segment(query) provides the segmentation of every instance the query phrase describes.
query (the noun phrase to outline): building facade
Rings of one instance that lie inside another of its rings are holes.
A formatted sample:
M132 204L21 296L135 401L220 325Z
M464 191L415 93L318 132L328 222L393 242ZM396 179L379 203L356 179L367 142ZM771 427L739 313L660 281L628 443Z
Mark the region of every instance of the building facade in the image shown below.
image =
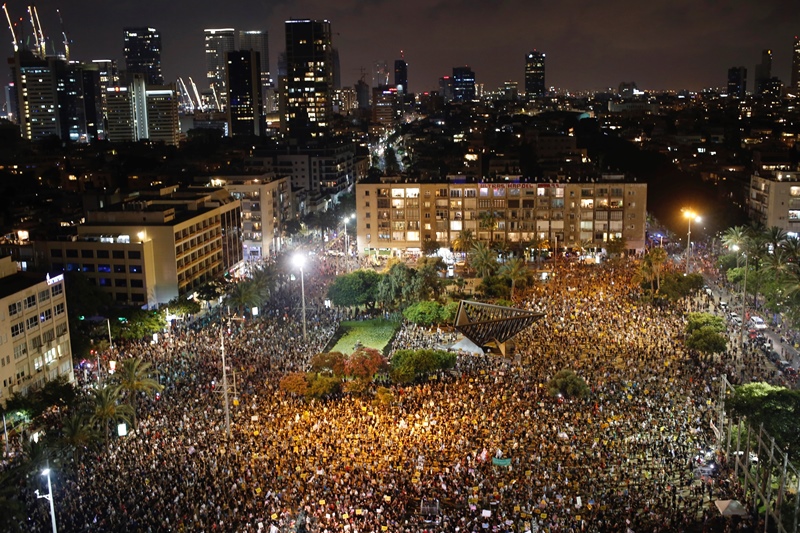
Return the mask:
M545 54L535 50L526 54L525 71L525 91L528 98L544 96L546 94L545 73Z
M384 178L381 183L356 183L357 231L358 252L363 254L378 250L390 250L397 254L419 253L424 241L435 241L444 247L450 247L464 230L470 230L476 240L487 242L505 241L513 243L523 243L539 240L557 244L558 248L602 247L610 240L625 239L628 249L640 251L645 247L646 202L647 184L627 182L620 176L607 176L604 180L587 183L526 183L502 180L491 183L468 183L464 180L436 183L401 183L400 179Z
M127 73L143 74L147 85L163 85L164 81L161 68L161 38L160 33L156 28L142 27L136 28L124 28L124 56Z
M69 239L38 242L40 256L45 258L52 270L58 272L78 271L83 273L89 281L111 296L118 303L150 308L166 303L175 297L189 295L202 285L238 267L242 259L240 202L223 189L168 187L160 190L142 193L123 202L98 211L90 211L86 222L77 227L77 235Z
M333 63L331 29L330 21L325 20L290 20L285 23L287 70L285 90L285 99L284 122L287 135L292 139L303 140L326 137L330 135L331 121L333 113Z
M269 58L269 49L268 32L265 30L243 30L239 32L239 50L245 51L252 50L259 53L260 80L263 92L272 86L272 82Z
M394 66L394 83L399 93L409 93L408 84L408 65L404 58L395 60Z
M800 36L794 36L792 55L791 85L791 89L795 91L795 95L799 96L796 91L800 91Z
M728 80L727 84L729 96L733 96L741 99L745 97L747 93L747 69L742 66L737 67L731 67L728 71Z
M63 275L31 275L17 272L16 266L9 257L0 258L0 379L2 383L0 390L0 404L4 404L15 393L27 394L31 390L40 388L48 381L64 375L70 383L74 380L66 300Z
M289 221L295 219L295 203L289 178L285 177L275 178L271 173L258 176L213 176L210 183L212 187L222 187L229 191L232 197L239 200L241 205L243 257L245 261L257 261L266 259L283 249L285 225Z
M779 227L792 236L800 235L800 172L776 171L770 174L762 176L758 175L751 176L748 199L748 210L750 218L755 222L767 227Z

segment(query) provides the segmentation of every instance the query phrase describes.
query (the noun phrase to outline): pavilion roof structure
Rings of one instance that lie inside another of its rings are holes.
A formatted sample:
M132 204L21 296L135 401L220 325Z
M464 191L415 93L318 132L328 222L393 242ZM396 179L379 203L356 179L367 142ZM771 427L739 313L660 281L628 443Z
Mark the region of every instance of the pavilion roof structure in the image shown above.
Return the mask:
M530 311L516 308L471 301L461 300L454 323L455 328L475 344L485 349L497 348L505 357L506 353L506 343L522 331L529 327L536 321L544 317L544 313Z

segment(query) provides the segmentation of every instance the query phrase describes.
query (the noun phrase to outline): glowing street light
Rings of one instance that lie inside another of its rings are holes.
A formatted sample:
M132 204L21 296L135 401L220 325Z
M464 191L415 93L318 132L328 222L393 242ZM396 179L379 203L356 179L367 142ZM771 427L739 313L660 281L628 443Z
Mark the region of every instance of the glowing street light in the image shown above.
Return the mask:
M691 243L691 225L692 221L699 222L702 220L700 216L693 211L689 209L683 211L683 215L688 221L687 243L686 262L686 273L688 274L690 271Z
M349 271L349 236L347 232L347 225L348 221L352 219L355 220L355 216L356 215L352 214L347 216L343 219L344 225L344 229L345 263L345 268L348 273Z
M301 287L302 309L303 321L302 319L303 327L303 337L305 341L307 338L306 307L305 301L304 280L304 272L305 258L302 254L298 254L293 257L293 261L294 265L298 267L300 271L301 277Z
M40 499L42 498L47 499L49 503L52 527L52 532L57 533L57 529L52 490L50 474L50 468L46 468L40 473L47 477L48 493L40 495L37 489L35 492L36 497Z

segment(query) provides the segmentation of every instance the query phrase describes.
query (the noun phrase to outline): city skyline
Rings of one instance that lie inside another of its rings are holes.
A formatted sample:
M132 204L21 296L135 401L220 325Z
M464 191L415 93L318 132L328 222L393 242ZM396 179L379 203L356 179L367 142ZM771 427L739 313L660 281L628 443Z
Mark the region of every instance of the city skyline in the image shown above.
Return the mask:
M581 0L555 5L514 0L490 6L463 0L393 3L379 1L341 2L334 5L308 0L267 5L252 1L240 2L235 6L208 1L171 3L168 7L151 1L108 3L91 0L81 9L62 9L65 28L71 40L71 58L85 61L109 57L122 60L124 26L151 26L160 29L163 45L162 63L165 80L204 78L203 29L223 26L243 30L265 29L270 33L270 64L276 64L283 47L284 22L292 18L328 19L331 23L334 47L340 51L342 86L351 86L359 79L362 66L368 75L375 61L386 60L391 66L404 50L412 93L437 90L439 78L450 73L453 67L467 65L476 73L476 81L492 91L508 79L524 84L525 54L534 49L547 53L547 85L576 92L616 87L621 81L635 81L642 90L697 89L726 86L728 67L742 65L753 70L764 48L774 51L773 73L788 85L794 38L800 31L800 14L787 0L775 0L731 7L712 2L668 2L660 0L646 4L618 1L611 7ZM49 0L36 3L49 43L48 52L62 49L56 3ZM24 2L14 2L7 5L13 20L21 18L25 36L31 33ZM7 57L13 55L10 33L5 27L3 48Z

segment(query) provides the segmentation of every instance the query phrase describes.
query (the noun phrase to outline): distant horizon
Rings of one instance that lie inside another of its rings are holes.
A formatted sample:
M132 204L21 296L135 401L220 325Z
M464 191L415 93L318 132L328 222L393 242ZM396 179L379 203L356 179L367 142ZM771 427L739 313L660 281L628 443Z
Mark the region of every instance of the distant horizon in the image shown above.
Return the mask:
M393 64L403 50L408 66L409 93L436 92L440 76L451 75L453 66L470 66L487 92L495 91L506 81L516 81L522 94L524 87L525 54L535 49L547 55L545 86L572 93L606 92L624 82L635 82L640 90L651 92L699 91L726 88L728 68L742 66L748 69L748 91L752 91L755 69L764 48L773 50L773 75L789 85L794 35L800 34L800 10L788 0L766 0L755 5L726 6L710 0L653 0L646 5L626 0L602 4L582 0L554 5L536 0L476 3L469 0L409 0L401 5L383 0L344 0L327 4L313 0L279 0L268 5L254 0L238 1L235 7L208 0L175 0L168 4L152 0L108 2L85 0L80 9L68 6L61 10L73 60L88 62L101 58L113 58L123 68L123 27L149 26L158 29L162 38L162 71L166 82L193 77L200 90L207 88L203 33L205 28L233 28L237 30L265 30L269 32L271 76L277 77L277 56L285 49L284 21L299 18L328 19L331 23L334 47L340 52L342 87L353 87L363 67L369 84L374 62L386 60L393 84ZM64 51L56 1L43 0L36 4L50 52ZM24 2L11 1L6 5L12 21L17 21L17 35L30 38L31 28ZM12 37L5 22L0 45L6 57L13 56ZM8 67L2 80L11 81Z

